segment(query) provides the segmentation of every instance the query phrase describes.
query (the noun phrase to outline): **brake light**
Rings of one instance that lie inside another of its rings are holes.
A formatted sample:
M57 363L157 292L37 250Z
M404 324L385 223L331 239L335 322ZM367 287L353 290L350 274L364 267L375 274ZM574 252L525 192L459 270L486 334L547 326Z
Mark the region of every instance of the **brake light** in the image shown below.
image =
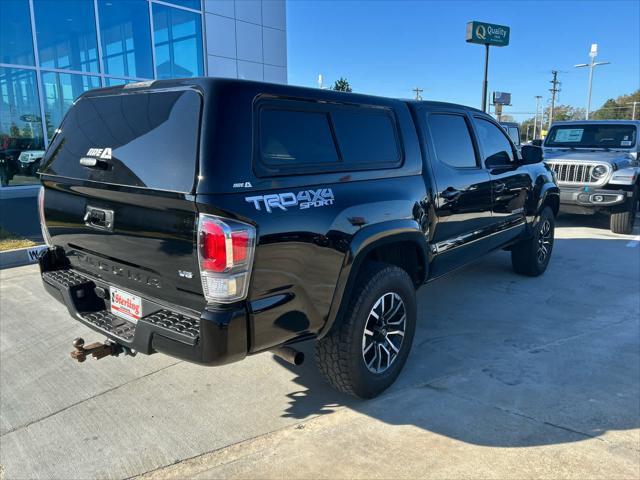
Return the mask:
M207 271L220 272L224 271L227 265L226 250L226 238L223 230L221 226L215 222L204 220L202 224L200 236L201 252L201 264L203 269Z
M198 233L198 250L201 278L205 298L210 302L228 303L244 299L247 294L253 260L255 244L255 228L248 224L211 215L201 214L199 218Z
M45 190L43 186L41 186L39 191L38 200L38 205L39 217L41 228L42 235L45 242L48 246L52 246L50 235L46 224L44 212Z
M248 254L249 240L249 235L247 231L241 231L237 232L232 232L232 239L233 261L238 264L246 262Z

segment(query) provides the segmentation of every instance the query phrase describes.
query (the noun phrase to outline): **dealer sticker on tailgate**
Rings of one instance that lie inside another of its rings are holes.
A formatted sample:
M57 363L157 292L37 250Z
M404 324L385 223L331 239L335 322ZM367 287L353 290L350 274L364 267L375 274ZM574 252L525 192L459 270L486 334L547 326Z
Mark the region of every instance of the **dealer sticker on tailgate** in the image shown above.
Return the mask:
M110 287L111 307L111 313L134 323L140 319L142 315L141 299L140 297L114 287Z

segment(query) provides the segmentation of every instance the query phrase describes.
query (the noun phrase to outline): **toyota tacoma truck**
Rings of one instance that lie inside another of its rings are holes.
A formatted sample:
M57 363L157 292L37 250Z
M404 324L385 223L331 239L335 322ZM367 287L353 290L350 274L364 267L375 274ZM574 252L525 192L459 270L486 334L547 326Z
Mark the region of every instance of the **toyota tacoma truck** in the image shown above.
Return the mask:
M640 163L638 156L640 149L637 138L640 121L622 120L592 120L588 121L554 122L544 142L545 160L555 173L560 190L560 210L571 214L587 214L604 213L610 215L610 228L613 233L632 234L640 197Z
M159 352L203 365L222 365L268 350L297 365L304 357L294 345L313 338L318 368L335 389L369 399L393 383L406 362L417 325L416 288L495 250L509 250L515 272L533 277L545 272L554 243L554 219L559 207L559 191L538 147L525 146L519 151L499 124L480 110L446 103L410 101L241 80L204 78L147 82L90 91L82 95L69 110L42 160L39 208L43 233L48 245L39 262L45 289L68 308L71 317L108 338L106 342L88 345L76 338L73 358Z

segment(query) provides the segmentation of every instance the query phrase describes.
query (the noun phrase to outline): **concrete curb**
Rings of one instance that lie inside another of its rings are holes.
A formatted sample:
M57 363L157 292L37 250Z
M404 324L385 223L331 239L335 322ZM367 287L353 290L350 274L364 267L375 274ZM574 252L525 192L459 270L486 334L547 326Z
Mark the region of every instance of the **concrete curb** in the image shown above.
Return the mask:
M40 252L46 248L46 245L37 245L33 247L22 248L4 251L0 252L0 269L11 268L36 263L38 259Z

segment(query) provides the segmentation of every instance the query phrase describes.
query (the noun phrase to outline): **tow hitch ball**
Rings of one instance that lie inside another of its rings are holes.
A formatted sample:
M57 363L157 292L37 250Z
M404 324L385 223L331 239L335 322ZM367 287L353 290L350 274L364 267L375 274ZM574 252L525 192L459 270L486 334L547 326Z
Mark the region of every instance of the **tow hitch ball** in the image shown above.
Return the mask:
M71 358L81 363L85 361L88 356L92 356L98 360L108 356L118 356L122 353L128 355L135 356L135 352L132 350L117 343L108 340L103 343L95 342L85 346L85 341L81 338L76 338L73 342L73 347L76 349L70 353Z

